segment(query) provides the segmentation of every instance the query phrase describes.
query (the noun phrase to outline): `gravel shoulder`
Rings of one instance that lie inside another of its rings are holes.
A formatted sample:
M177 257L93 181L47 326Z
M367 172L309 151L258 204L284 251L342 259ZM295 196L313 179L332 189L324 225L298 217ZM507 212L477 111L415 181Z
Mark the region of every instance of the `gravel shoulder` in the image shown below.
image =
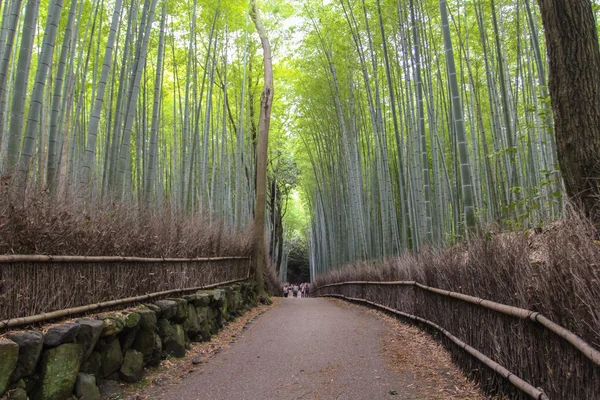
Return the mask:
M287 298L277 300L276 305L243 331L229 348L217 354L205 363L190 370L190 360L174 364L173 370L183 370L176 384L149 387L138 397L166 400L210 400L233 399L239 400L320 399L372 400L377 399L485 399L465 378L446 360L438 356L444 352L443 348L427 347L437 344L424 333L370 310L336 300ZM421 365L411 360L407 351L415 354Z

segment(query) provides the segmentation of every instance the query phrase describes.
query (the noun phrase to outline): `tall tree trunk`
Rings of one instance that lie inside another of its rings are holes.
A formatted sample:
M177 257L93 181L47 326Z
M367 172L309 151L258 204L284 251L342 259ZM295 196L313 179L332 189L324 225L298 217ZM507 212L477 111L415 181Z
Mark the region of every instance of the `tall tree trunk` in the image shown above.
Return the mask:
M95 163L96 147L96 142L105 92L111 65L112 64L114 43L120 19L122 2L121 0L117 0L115 5L104 57L97 95L94 99L95 102L91 112L88 129L88 137L81 180L81 185L90 185L94 179L92 172Z
M103 190L110 186L114 186L117 171L118 155L121 143L121 135L122 121L125 116L127 101L125 92L127 89L127 83L126 74L128 70L128 63L129 57L132 47L131 42L133 39L133 30L135 30L133 22L137 17L136 7L134 7L135 3L131 3L130 8L126 33L125 42L123 46L122 64L118 82L119 82L115 112L115 116L112 129L110 133L111 138L109 159L107 167L108 171L105 171L105 182L103 182Z
M75 19L77 0L71 0L71 3L59 59L58 67L54 84L54 89L51 110L50 123L48 137L48 142L47 175L46 180L52 194L54 194L56 189L59 139L59 129L62 106L65 104L63 91L68 87L68 79L65 83L65 74L67 67L67 59L73 34L72 32ZM74 49L70 51L74 52Z
M15 81L13 99L11 106L10 131L8 144L7 165L9 171L13 170L17 165L21 148L23 124L26 96L31 59L34 35L35 22L37 18L39 4L39 0L29 0L26 6L24 15L22 36L17 65L17 71Z
M5 4L6 9L11 3L11 9L7 17L5 40L2 55L0 58L0 147L1 149L4 129L5 114L7 93L8 71L9 64L15 39L19 16L22 3L22 0L15 0L14 2Z
M471 167L469 156L469 151L464 121L464 115L460 97L454 56L445 0L440 0L439 3L445 47L446 59L449 83L452 100L452 119L459 149L460 170L464 220L467 229L473 228L476 222L475 215L473 189Z
M421 70L421 40L419 35L415 8L412 0L410 0L410 8L413 36L416 82L416 93L418 120L418 139L420 142L420 152L422 172L424 205L423 207L425 222L424 220L425 237L420 239L425 239L426 242L431 244L433 240L431 209L431 193L430 176L428 152L426 138L426 129L423 100L423 86Z
M154 98L152 114L152 119L150 143L150 147L145 186L144 191L146 200L150 202L153 198L153 190L155 185L156 175L156 170L158 166L158 141L159 119L159 115L161 99L161 86L162 82L164 50L166 15L166 3L163 4L157 61L156 74L154 89Z
M506 145L508 150L509 166L510 171L508 176L509 192L508 197L510 203L516 203L520 197L518 191L511 190L519 185L517 171L518 165L516 161L516 156L518 155L517 144L514 139L513 123L511 120L509 101L509 93L506 80L506 74L504 58L501 43L500 31L497 20L495 1L491 0L491 11L494 30L494 34L497 56L499 80L501 96L502 112L506 133Z
M600 214L598 210L600 190L600 50L591 0L538 0L544 25L549 62L549 88L554 116L558 158L565 183L567 193L596 225L600 227Z
M38 128L42 110L42 103L46 84L46 80L54 52L55 40L63 4L63 0L55 0L49 7L47 16L46 27L43 39L42 50L39 59L31 99L28 118L26 127L20 161L20 169L26 179L31 164L37 138Z
M252 0L252 18L260 37L263 50L264 64L264 86L261 98L261 107L259 119L259 131L257 155L257 167L255 217L253 230L254 238L254 277L257 284L257 293L264 293L264 279L263 274L265 262L265 233L266 185L266 180L268 149L268 138L270 123L270 119L274 93L272 59L270 43L262 23L257 5L256 0Z
M138 37L138 44L140 48L136 62L135 70L133 71L131 93L127 110L121 145L117 167L116 188L118 196L123 196L123 190L126 179L126 174L130 165L130 144L134 118L136 113L138 96L140 91L140 84L142 77L142 73L145 68L150 36L157 0L152 0L144 30L143 39Z

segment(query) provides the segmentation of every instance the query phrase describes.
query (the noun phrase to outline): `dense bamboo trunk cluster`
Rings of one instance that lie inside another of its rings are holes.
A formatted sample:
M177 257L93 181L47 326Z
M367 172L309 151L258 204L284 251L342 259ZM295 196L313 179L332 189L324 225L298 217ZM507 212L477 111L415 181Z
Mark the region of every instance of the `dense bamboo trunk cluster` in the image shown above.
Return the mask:
M309 153L314 178L306 178L312 216L311 259L314 275L353 260L380 258L410 249L418 251L423 245L440 246L454 242L488 221L495 221L506 227L527 227L561 216L563 190L557 164L551 111L546 84L546 60L540 15L536 3L529 0L337 0L327 3L313 2L305 7L307 39L314 47L304 46L299 69L309 71L298 79L300 96L297 106L301 114L298 130Z
M153 207L169 206L186 213L207 212L231 226L246 228L253 218L255 197L255 144L251 128L251 114L258 105L259 70L253 74L248 65L261 61L258 40L249 37L249 3L245 0L221 2L217 1L169 2L162 0L69 0L7 0L1 3L0 56L0 170L16 185L30 193L35 188L47 188L57 196L76 196L87 202L103 197Z
M563 211L563 186L557 160L552 109L584 119L557 117L557 130L565 132L584 127L590 135L589 146L580 146L561 162L568 192L590 193L576 200L595 205L597 162L596 126L587 117L598 117L597 103L584 101L580 94L595 98L598 91L592 83L579 91L574 89L585 71L591 83L595 68L571 69L550 61L552 80L548 86L542 15L547 25L549 55L556 60L598 59L597 35L588 0L308 0L299 4L278 0L260 1L272 47L275 85L282 94L272 108L266 106L272 93L260 95L263 82L269 88L272 75L262 69L265 34L251 34L251 0L66 0L0 0L0 170L2 177L31 198L41 187L53 196L78 199L91 207L99 198L134 203L142 210L165 207L189 215L205 212L232 227L248 227L256 218L257 236L276 267L284 264L291 247L283 245L287 235L294 241L307 233L313 276L353 260L377 259L410 250L455 243L491 220L509 228L533 226L560 217ZM291 192L310 212L309 230L297 219L294 231L287 230L285 217ZM589 40L573 46L560 29L576 30L586 31ZM273 110L271 150L261 141ZM570 135L559 141L558 154L567 154L573 146Z

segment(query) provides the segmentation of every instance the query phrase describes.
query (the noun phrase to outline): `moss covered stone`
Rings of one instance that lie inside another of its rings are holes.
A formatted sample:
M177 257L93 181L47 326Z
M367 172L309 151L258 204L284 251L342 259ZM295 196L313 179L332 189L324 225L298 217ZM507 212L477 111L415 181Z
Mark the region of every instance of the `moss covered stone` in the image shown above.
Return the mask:
M99 352L93 351L87 359L83 363L80 369L80 372L87 373L98 377L102 361L102 357Z
M221 314L221 317L223 321L227 321L229 318L229 313L228 302L225 302L221 308L220 310Z
M80 400L100 400L101 396L98 388L96 384L96 378L91 375L83 373L79 373L77 377L75 388L75 393Z
M221 314L219 310L213 310L213 308L208 308L207 311L208 319L210 327L210 333L214 335L215 334L217 333L220 326Z
M49 329L44 335L43 342L44 340L44 345L51 347L57 346L61 344L74 342L80 329L80 325L77 323L68 323L66 324L60 325Z
M234 305L235 311L239 311L243 306L244 301L242 293L242 289L241 286L237 285L235 286L234 287L234 294L233 292L234 300Z
M102 317L101 318L104 324L103 330L101 334L101 337L113 336L119 333L124 329L126 325L125 318L122 314L116 313L111 315Z
M12 382L33 374L34 373L40 358L43 345L43 337L41 332L31 331L26 331L24 332L14 332L7 334L8 338L18 344L19 348L19 354L17 366L14 371L12 378Z
M0 338L0 396L2 396L6 391L10 382L11 376L17 365L19 354L19 345L13 341L8 339Z
M154 351L155 343L154 345L156 333L148 331L141 329L136 336L131 348L143 354L145 363L150 363Z
M154 350L152 354L150 362L148 364L152 366L156 366L159 365L162 358L162 348L163 348L161 339L157 333L155 333L154 336Z
M209 307L200 307L196 308L196 313L200 324L201 324L205 321L209 321Z
M100 372L101 376L105 378L112 374L120 369L123 360L123 356L119 340L115 339L106 345L101 354L101 365Z
M17 381L13 383L10 387L10 390L18 389L18 388L26 390L27 388L27 386L24 380L25 379L18 379Z
M142 353L132 349L129 349L125 354L120 370L120 376L121 380L131 383L137 382L141 380L143 376L144 355Z
M79 372L82 384L94 380L94 376L102 383L106 379L136 382L142 379L144 365L155 365L168 356L183 357L190 337L195 341L207 340L221 328L224 320L246 309L255 297L251 285L239 284L230 287L198 292L183 299L163 300L147 306L141 306L132 311L112 313L96 320L80 319L74 324L65 324L51 329L45 336L35 332L15 333L23 341L0 339L0 398L4 395L18 399L29 393L32 400L72 399ZM23 362L23 373L16 374L21 361L21 352L25 361L25 347L31 347L31 357L27 357L28 362ZM91 396L81 396L85 390L79 388L79 399L89 400L98 398L98 390L91 390ZM27 384L25 388L10 383L22 375ZM45 354L41 348L45 340L47 345Z
M184 299L172 299L176 304L176 312L172 320L178 323L182 323L187 319L188 313L188 302Z
M136 313L140 316L140 320L139 324L141 329L151 332L154 332L157 328L157 317L155 312L149 309L139 309Z
M125 327L129 329L133 329L133 328L137 327L141 320L141 317L139 313L135 312L128 314L125 317Z
M182 325L172 325L173 334L167 337L163 341L163 347L166 353L173 356L178 357L183 357L185 354L185 335L184 330Z
M210 295L207 293L202 292L197 294L198 298L197 306L200 307L208 307L211 301L212 300Z
M160 309L159 316L160 318L169 320L176 316L177 312L177 302L170 300L159 300L153 304Z
M226 299L226 297L225 292L221 289L214 289L216 290L207 291L206 293L210 295L212 299L211 303L211 307L216 308L218 308L223 305Z
M121 347L123 352L126 352L133 344L137 335L137 334L140 330L139 326L136 326L130 330L122 332L119 336L119 339L121 343Z
M10 393L8 400L27 400L28 398L27 392L23 389L22 388L18 388Z
M80 345L75 343L68 343L46 350L42 357L41 370L41 381L32 398L36 400L63 400L71 397L81 362L82 354L82 349Z
M169 337L173 335L174 333L173 329L169 321L165 319L159 319L158 322L158 333L163 342Z
M192 306L189 306L187 311L188 315L183 325L185 332L190 338L195 336L199 334L201 329L199 319L197 313L196 308Z
M189 303L196 307L205 307L209 305L211 301L211 296L207 293L203 292L199 292L194 294L190 295L184 297Z
M80 326L79 332L76 341L82 346L83 354L83 360L85 361L90 355L93 351L104 328L104 322L100 320L90 319L81 319L77 321Z
M107 399L114 400L122 398L123 391L118 382L113 380L105 380L100 382L98 386L102 399Z
M161 310L158 306L152 303L148 303L140 306L141 309L148 309L158 314L160 314Z
M25 384L25 388L26 392L31 393L37 385L40 379L39 375L34 375L22 379Z
M208 341L211 337L211 322L209 316L210 307L200 307L196 309L199 323L200 327L199 335L201 336L203 341Z

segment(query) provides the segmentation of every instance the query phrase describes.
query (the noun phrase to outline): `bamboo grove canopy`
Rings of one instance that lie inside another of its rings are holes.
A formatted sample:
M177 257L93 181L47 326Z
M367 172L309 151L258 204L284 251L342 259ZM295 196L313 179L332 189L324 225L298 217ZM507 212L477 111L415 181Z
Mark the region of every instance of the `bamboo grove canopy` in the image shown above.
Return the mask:
M284 251L273 238L307 234L313 274L323 272L352 260L379 258L429 244L439 246L457 241L472 226L494 220L508 227L535 225L561 216L563 187L558 170L547 78L544 36L537 2L530 0L264 0L260 2L265 28L272 42L276 96L274 104L268 169L270 253L280 262ZM209 212L235 227L247 227L254 214L258 121L262 83L262 52L247 0L4 0L0 2L0 162L3 173L31 193L43 187L55 196L109 197L156 207L170 206L185 213ZM302 207L310 217L297 216Z

